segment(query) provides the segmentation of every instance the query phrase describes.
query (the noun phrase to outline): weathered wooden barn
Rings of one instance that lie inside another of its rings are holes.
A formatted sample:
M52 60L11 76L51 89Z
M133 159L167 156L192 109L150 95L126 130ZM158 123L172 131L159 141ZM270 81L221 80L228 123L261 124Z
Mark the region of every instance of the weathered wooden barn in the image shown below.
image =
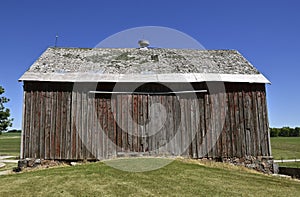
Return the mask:
M48 48L20 79L24 84L23 127L22 134L21 157L62 160L99 160L128 154L147 155L155 155L188 156L194 158L223 158L253 156L271 156L265 86L269 81L238 52L234 50L194 50L172 49L112 49L96 48L92 49L80 48Z

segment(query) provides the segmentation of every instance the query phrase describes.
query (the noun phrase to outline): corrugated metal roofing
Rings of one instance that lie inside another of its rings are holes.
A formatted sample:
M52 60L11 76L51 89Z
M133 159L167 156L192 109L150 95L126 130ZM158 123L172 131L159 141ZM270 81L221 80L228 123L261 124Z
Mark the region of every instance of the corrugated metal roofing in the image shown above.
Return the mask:
M91 49L79 48L48 48L40 57L19 80L24 81L60 81L81 82L85 81L90 82L102 81L137 82L180 82L215 81L245 82L256 83L270 83L267 79L236 50L198 50L176 49L153 49L143 50L131 48L120 49L112 48L95 48Z

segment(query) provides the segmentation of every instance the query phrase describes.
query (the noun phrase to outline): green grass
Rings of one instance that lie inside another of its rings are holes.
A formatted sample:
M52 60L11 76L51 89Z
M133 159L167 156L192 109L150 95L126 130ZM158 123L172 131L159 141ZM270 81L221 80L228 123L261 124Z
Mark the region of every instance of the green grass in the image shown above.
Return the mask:
M207 163L204 165L196 161L176 160L163 168L157 170L137 173L122 171L112 168L101 162L93 163L70 167L71 166L32 171L14 175L0 176L0 196L300 196L300 182L294 180L264 175L242 168L220 163ZM148 160L144 158L141 160Z
M111 165L128 170L142 170L148 167L155 167L158 162L161 166L169 162L169 160L163 159L136 158L134 159L110 160L105 162L91 163L72 167L68 166L45 169L40 169L12 175L0 176L0 196L300 196L300 182L295 180L288 179L264 175L241 167L232 166L227 164L210 162L202 163L195 160L176 160L168 165L160 169L146 172L130 172L122 171L113 168L107 165ZM281 155L286 155L287 151L291 157L284 157L285 159L294 158L299 148L299 140L290 138L272 138L272 147L277 159L281 159ZM20 134L12 133L4 133L0 138L0 155L10 155L19 156L20 138ZM6 169L11 169L16 164L7 164Z
M2 133L2 135L0 135L0 156L9 155L18 157L19 155L20 157L20 150L21 134L19 133Z
M18 133L2 133L2 135L0 135L0 156L7 156L5 155L15 156L15 158L9 158L12 159L16 159L19 157L20 153L20 139L21 141L20 135L22 134ZM17 164L15 163L6 163L6 166L2 168L0 168L0 172L2 171L11 170L15 167L17 167Z
M17 164L15 163L4 163L6 164L5 167L1 168L0 169L0 173L2 171L11 170L16 167L17 167Z
M280 167L287 167L296 168L300 168L300 162L287 162L283 163L276 163L279 164Z
M276 159L296 159L294 158L300 159L300 137L273 137L271 138L272 154L275 160Z

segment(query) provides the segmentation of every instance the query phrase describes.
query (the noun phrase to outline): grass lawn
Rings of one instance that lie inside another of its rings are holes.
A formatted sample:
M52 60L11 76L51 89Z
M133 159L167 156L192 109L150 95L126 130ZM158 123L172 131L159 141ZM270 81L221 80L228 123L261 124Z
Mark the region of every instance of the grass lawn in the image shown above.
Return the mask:
M117 170L101 162L85 164L84 165L59 167L48 169L32 171L14 175L0 176L0 196L300 196L300 181L265 175L240 167L232 166L228 164L208 162L204 164L194 160L175 160L175 161L160 169L152 171L135 173ZM149 163L154 163L148 158L135 158L135 160L149 160ZM116 160L113 162L122 162L124 165L125 160Z
M300 162L287 162L283 163L276 163L279 164L280 167L289 167L296 168L300 168Z
M6 164L5 167L0 168L0 173L2 171L11 170L15 167L17 167L17 164L15 163L4 163Z
M271 138L272 154L275 160L276 159L296 159L294 158L300 159L300 137L273 137Z
M137 161L145 167L156 162L164 163L166 159L135 158L131 159L113 160L105 162L90 163L76 166L67 166L36 170L10 175L0 176L0 196L300 196L300 181L264 175L241 167L232 166L228 164L209 162L201 162L194 160L175 160L165 167L152 171L135 173L117 170L105 164L112 164L119 167L129 166ZM286 159L294 158L295 152L299 154L298 139L284 138L272 139L273 153L278 160L282 158L277 153L285 155L285 150L289 152L290 157L282 157ZM20 138L20 134L16 133L4 133L0 138L0 155L10 155L19 156ZM16 164L7 164L6 169L12 168Z
M20 150L21 134L19 133L2 133L2 135L0 135L0 156L9 155L19 157L20 155Z

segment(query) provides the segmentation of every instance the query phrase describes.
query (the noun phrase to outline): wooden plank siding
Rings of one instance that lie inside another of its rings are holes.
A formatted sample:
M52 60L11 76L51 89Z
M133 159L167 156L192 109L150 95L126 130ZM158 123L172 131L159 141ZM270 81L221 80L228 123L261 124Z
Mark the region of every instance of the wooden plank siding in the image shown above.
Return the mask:
M270 156L268 120L266 101L265 84L236 83L225 83L225 91L210 91L206 93L197 93L196 97L188 94L162 94L158 95L148 94L122 94L118 95L106 94L93 94L89 93L92 87L88 84L82 89L74 89L72 83L44 82L24 82L24 115L23 158L35 158L65 160L98 160L116 157L120 153L144 153L150 155L160 155L185 156L197 158L243 157L248 155L255 156ZM148 86L140 87L139 91L166 91L168 87L150 83ZM98 84L97 90L111 91L114 87L114 83ZM207 88L206 83L191 84L196 88Z

